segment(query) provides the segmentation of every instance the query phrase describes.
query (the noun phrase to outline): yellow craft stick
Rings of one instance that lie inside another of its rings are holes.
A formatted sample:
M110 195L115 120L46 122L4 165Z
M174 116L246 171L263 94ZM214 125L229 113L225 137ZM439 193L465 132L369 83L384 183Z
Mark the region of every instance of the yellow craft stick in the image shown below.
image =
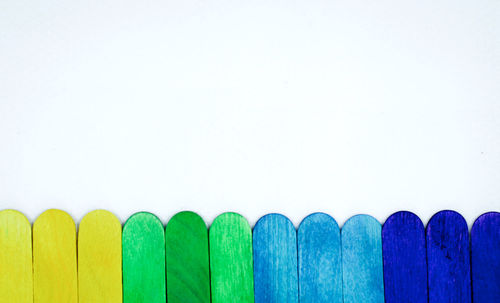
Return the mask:
M19 212L14 210L4 210L0 212L0 302L33 303L33 285L32 262L31 225L25 216Z
M122 303L122 258L121 233L122 227L120 221L112 213L102 210L97 210L89 213L83 218L79 226L78 239L78 271L79 293L79 303Z
M35 222L33 228L33 257L34 279L34 303L78 303L77 277L76 240L76 228L73 219L66 213L60 210L51 209L41 214Z

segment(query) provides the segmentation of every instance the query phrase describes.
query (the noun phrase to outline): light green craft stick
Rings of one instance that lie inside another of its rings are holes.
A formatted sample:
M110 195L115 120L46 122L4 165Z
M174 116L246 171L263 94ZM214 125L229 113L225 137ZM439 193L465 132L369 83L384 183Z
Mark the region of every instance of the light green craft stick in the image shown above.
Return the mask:
M123 259L123 303L166 303L165 259L165 239L163 226L160 220L154 215L149 213L142 212L132 215L125 224L122 235Z
M211 226L209 234L210 246L210 259L211 279L212 303L254 303L253 265L252 250L252 232L247 220L240 215L235 213L224 213L216 218Z

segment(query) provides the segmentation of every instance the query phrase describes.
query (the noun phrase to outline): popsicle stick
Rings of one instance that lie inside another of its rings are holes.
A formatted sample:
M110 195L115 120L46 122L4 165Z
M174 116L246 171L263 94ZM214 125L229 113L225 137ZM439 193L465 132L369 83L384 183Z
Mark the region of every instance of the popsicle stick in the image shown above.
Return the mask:
M465 220L459 213L452 211L441 211L433 216L428 224L426 233L427 243L429 303L471 303L471 286L470 271L468 226Z
M299 301L302 303L343 303L342 284L342 275L340 231L338 224L333 218L326 214L322 213L316 213L306 217L301 223L298 229L298 263L299 285Z
M298 302L297 252L297 246L296 231L289 219L282 215L278 214L268 214L260 219L256 224L253 231L253 249L254 267L255 303L272 303L285 302L289 303Z
M210 266L211 274L211 287L212 303L254 303L254 297L253 263L252 252L252 233L249 225L245 218L238 214L234 213L224 213L216 218L212 224L209 231Z
M122 227L120 221L110 212L103 210L96 210L87 214L80 223L78 234L78 271L79 293L79 303L122 303L122 262L121 231Z
M380 223L372 217L367 215L358 215L349 219L344 225L341 232L342 252L343 280L343 287L344 303L384 303L383 266L382 256L381 227Z
M382 236L384 274L385 302L390 303L408 302L417 303L427 303L428 294L427 291L427 270L426 255L425 230L421 221L415 214L405 211L401 211L390 216L383 225Z
M166 303L165 255L165 236L162 222L153 214L144 212L140 212L131 216L124 225L122 237L123 279L123 303Z
M472 267L473 302L478 303L500 302L500 213L496 212L491 212L481 215L475 222L471 230L472 256L471 262Z
M210 282L209 267L208 244L208 232L206 224L200 216L192 212L186 211L179 213L172 217L166 227L165 238L166 236L166 259L167 281L167 301L170 303L210 303Z
M33 282L32 259L32 243L31 226L28 220L22 213L14 210L4 210L0 212L0 302L33 303Z
M60 210L52 209L46 211L39 216L35 222L33 228L33 258L34 280L34 303L78 303L76 241L76 227L74 222L70 215Z

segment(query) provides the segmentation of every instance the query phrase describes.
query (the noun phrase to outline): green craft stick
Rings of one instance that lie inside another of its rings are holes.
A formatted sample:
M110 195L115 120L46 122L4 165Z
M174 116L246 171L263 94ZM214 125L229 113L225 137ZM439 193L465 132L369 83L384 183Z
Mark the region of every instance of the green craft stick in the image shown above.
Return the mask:
M212 303L254 303L253 265L252 248L252 234L251 229L247 221L241 215L234 213L224 213L216 218L211 226L209 234L210 252L211 285L212 295Z
M193 212L186 211L176 214L167 224L165 233L166 245L167 294L168 303L210 303L210 282L209 267L208 244L208 232L206 224L200 216Z
M163 225L157 217L149 213L141 212L131 216L125 224L122 235L123 259L123 303L166 303L165 259L165 239Z

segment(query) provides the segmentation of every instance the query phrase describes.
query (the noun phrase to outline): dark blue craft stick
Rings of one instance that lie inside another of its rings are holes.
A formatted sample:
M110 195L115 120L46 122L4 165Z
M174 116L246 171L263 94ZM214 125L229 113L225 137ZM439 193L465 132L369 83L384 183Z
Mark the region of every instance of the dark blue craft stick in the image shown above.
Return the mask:
M459 213L447 210L439 212L432 217L428 224L426 233L427 241L428 279L429 303L471 303L470 259L468 226L465 220Z
M297 255L297 250L296 231L289 219L279 214L270 214L261 218L256 224L253 231L254 282L255 292L255 303L298 303L298 298Z
M472 253L471 255L472 273L473 299L474 303L483 303L500 302L500 213L495 212L492 212L481 215L475 222L471 231Z
M381 225L377 220L370 216L366 215L357 215L348 220L344 225L341 232L342 252L343 282L343 289L344 303L384 303L384 293L383 270L381 232Z
M405 211L401 211L394 214L389 217L384 224L382 230L382 237L384 272L385 303L398 303L402 302L413 303L427 303L428 296L427 289L427 270L426 255L425 230L421 220L413 213Z
M299 226L297 239L298 243L298 260L299 282L299 298L301 303L343 303L342 288L342 274L341 259L340 230L336 221L328 215L323 213L315 213L305 218Z

